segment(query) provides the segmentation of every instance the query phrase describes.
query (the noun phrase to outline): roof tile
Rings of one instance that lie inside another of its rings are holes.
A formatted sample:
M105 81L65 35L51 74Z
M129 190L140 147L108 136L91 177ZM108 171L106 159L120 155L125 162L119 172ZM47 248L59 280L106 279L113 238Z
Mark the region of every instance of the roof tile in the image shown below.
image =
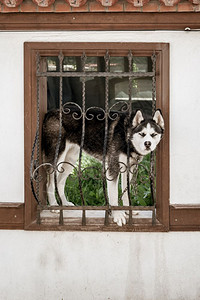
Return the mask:
M31 0L40 7L47 7L54 3L56 1L54 0Z
M148 3L150 0L127 0L127 2L131 3L131 4L135 6L133 7L141 7Z
M200 12L200 0L0 0L2 13L11 12L29 12L38 11L36 12L49 11L61 12L80 11L86 12L89 11L126 11L139 11L143 12L150 11L156 12L185 11L189 11ZM15 8L19 7L19 9Z
M86 5L84 4L88 1L86 0L64 0L72 7L80 7L84 5Z
M117 3L118 0L96 0L101 3L102 6L107 7L113 6L113 5Z
M182 0L160 0L161 2L165 4L165 6L174 6L180 2Z
M24 0L0 0L0 2L1 2L6 6L12 8L19 6L23 1Z
M190 2L196 5L199 5L200 4L200 0L189 0Z

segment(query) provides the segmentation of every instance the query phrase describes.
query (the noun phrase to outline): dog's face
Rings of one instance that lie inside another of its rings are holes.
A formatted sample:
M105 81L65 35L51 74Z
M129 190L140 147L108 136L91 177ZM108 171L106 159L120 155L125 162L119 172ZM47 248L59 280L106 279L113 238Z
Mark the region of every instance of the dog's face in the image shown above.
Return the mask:
M133 133L131 139L131 141L134 147L139 154L144 156L151 152L155 150L161 139L162 135L164 131L164 120L160 111L161 110L156 110L156 111L152 119L145 120L141 111L139 109L135 115L132 122L133 129Z

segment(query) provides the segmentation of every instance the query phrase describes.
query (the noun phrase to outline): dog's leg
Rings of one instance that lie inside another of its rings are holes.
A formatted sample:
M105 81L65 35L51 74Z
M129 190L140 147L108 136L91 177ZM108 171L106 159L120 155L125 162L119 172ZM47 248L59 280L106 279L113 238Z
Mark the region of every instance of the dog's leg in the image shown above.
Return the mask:
M118 206L118 188L119 174L118 174L114 176L109 172L109 168L108 167L107 182L107 189L108 193L109 203L111 206ZM126 225L126 215L124 211L119 211L115 210L113 211L112 212L112 217L113 217L115 224L116 222L118 226L122 226L122 224Z
M128 188L127 185L127 171L125 171L125 172L121 174L121 180L122 194L122 198L123 206L129 206ZM131 172L129 177L129 181L130 183L133 175L131 170ZM139 213L136 211L132 211L132 215L136 215ZM128 209L127 211L126 209L126 215L128 218L129 213Z
M68 144L68 142L66 142L66 149L60 157L58 161L58 171L57 183L58 191L62 201L62 204L67 206L71 205L75 205L71 202L67 201L64 191L65 187L66 180L72 171L75 165L78 158L80 148L76 145L72 144Z
M58 205L55 194L55 178L54 180L55 172L48 174L47 181L47 187L46 185L47 191L48 201L51 206L56 206ZM64 161L66 153L63 152L60 156L58 160L58 164ZM57 171L57 186L58 184L58 178L60 174ZM61 197L62 201L64 200L63 197ZM59 170L61 170L60 166L59 165Z
M126 171L122 173L121 176L121 180L122 194L122 198L123 206L129 206L128 188L127 187L127 171Z
M46 189L47 193L48 201L51 206L57 205L57 202L55 196L54 178L54 173L51 173L47 175L47 180Z
M57 174L57 185L59 194L61 198L63 206L64 205L73 205L73 203L69 202L66 198L64 192L64 190L66 179L72 171L73 167L76 163L78 156L79 151L79 147L78 146L67 143L64 151L60 156L57 163L57 169L58 167ZM56 202L55 191L54 172L49 174L48 173L47 182L47 186L46 184L47 191L48 201L51 206L55 206L58 205L57 200Z
M122 201L124 206L129 206L130 203L129 202L128 192L127 175L127 167L126 170L122 170L121 173L121 178L122 196ZM131 182L134 175L134 170L136 166L136 165L133 164L133 160L130 160L130 166L131 164L129 175L129 182ZM123 155L121 155L120 158L123 163L123 164L127 165L127 157ZM132 213L133 215L137 215L138 213L133 211ZM126 211L127 216L129 213L129 211Z
M122 201L124 206L129 206L129 202L127 186L127 156L123 154L120 154L119 159L119 161L121 165L120 174L121 172L121 179L122 195Z
M109 204L112 206L118 206L118 181L119 175L118 178L113 180L107 180L107 187L109 200ZM124 211L119 211L115 210L113 211L112 212L112 216L114 220L115 224L116 222L118 226L122 226L122 224L126 225L126 215Z

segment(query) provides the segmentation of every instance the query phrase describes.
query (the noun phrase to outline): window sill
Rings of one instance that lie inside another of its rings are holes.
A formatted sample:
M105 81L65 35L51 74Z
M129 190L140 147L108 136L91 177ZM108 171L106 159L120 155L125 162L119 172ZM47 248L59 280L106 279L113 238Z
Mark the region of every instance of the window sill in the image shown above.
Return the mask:
M105 219L104 214L105 216L105 211L92 211L94 212L86 211L86 224L84 227L82 224L82 211L63 211L63 225L59 225L59 213L52 212L48 211L42 211L39 225L36 221L31 223L26 229L29 230L47 230L70 231L98 231L132 232L156 232L169 231L165 227L157 221L155 225L152 224L151 212L141 212L136 216L134 216L132 220L133 224L131 225L127 224L122 226L121 227L115 224L111 218L109 218L109 224L107 225L104 224Z
M171 205L170 208L170 230L173 231L200 231L200 205L179 205L175 204L177 205Z
M147 215L141 217L135 216L133 219L133 226L128 225L121 227L118 226L112 222L109 226L104 226L103 219L101 216L98 218L90 218L89 224L86 226L80 226L80 217L75 217L70 219L70 221L66 225L62 226L58 224L58 214L52 217L45 212L42 215L42 224L38 225L35 221L25 228L25 229L30 230L55 230L62 231L66 230L85 231L110 231L145 232L163 232L167 231L165 227L158 222L154 225L151 224L151 219ZM200 205L170 205L170 231L200 231ZM24 208L24 203L4 203L0 202L0 229L24 229Z

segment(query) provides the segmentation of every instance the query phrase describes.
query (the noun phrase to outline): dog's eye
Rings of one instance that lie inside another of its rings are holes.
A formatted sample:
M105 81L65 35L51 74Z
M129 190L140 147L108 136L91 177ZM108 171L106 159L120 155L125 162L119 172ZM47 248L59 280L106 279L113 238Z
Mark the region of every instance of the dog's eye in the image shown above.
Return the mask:
M158 135L155 133L154 133L150 135L152 136L151 137L153 138Z
M142 137L145 137L147 135L144 133L140 133L138 134Z

